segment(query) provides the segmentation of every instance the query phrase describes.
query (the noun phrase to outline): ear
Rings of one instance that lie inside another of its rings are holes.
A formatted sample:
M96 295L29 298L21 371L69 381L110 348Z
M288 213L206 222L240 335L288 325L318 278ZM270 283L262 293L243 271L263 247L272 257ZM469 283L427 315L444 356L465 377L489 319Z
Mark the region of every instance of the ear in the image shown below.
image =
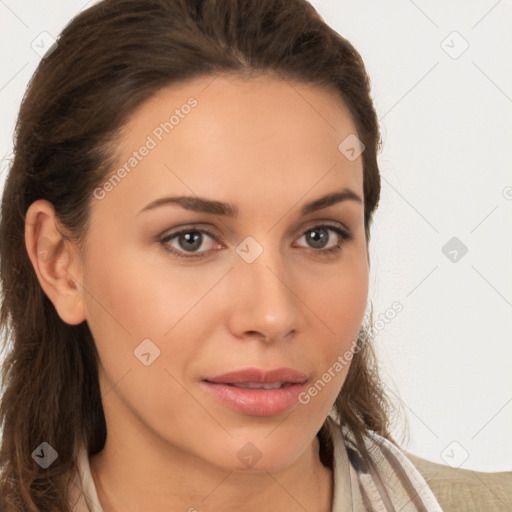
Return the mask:
M50 202L41 199L32 203L28 209L25 218L25 242L29 257L34 268L39 282L43 290L53 304L60 318L66 323L73 325L79 324L85 320L85 311L83 302L82 269L76 246L59 230L54 208Z

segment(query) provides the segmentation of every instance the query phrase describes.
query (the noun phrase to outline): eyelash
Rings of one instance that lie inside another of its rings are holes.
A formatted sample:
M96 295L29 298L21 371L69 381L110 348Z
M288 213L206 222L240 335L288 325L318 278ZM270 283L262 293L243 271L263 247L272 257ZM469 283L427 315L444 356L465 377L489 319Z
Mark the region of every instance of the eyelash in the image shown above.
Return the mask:
M310 232L319 229L324 229L331 230L338 234L342 240L341 243L327 249L318 249L310 248L311 251L325 257L334 256L342 250L342 245L347 242L353 239L353 235L349 232L337 226L328 224L320 224L308 229L302 233L301 237ZM190 227L167 235L160 240L160 242L164 247L164 249L179 258L190 259L204 258L206 254L211 251L206 251L187 254L183 252L180 252L175 249L171 249L166 244L175 238L183 234L192 233L198 233L205 234L215 240L215 236L207 230Z

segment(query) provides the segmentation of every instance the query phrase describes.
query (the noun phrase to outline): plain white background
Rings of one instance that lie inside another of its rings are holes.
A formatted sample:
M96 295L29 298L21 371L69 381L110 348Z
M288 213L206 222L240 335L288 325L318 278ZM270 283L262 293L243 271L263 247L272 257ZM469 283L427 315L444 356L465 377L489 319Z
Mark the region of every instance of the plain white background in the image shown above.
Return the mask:
M410 436L406 437L398 416L394 434L407 450L442 464L484 471L512 470L512 263L512 127L511 0L440 1L412 0L377 1L311 0L327 23L352 42L361 54L371 78L373 94L385 141L379 160L382 174L382 194L371 237L371 287L377 336L376 344L387 389L408 419ZM71 18L88 5L85 1L0 0L0 108L0 183L2 189L12 152L12 138L17 111L27 84L41 57L31 47L44 31L56 37ZM403 309L396 314L391 305L399 303Z

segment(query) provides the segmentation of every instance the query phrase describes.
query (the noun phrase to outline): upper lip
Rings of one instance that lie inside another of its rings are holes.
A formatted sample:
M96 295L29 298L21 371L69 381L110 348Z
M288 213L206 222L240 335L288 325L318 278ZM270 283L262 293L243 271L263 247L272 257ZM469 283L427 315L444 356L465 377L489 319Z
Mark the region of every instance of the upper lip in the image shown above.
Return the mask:
M307 375L291 368L280 368L271 370L267 370L258 368L248 368L246 369L238 370L211 377L207 377L203 380L214 383L234 384L247 383L274 383L278 382L287 383L304 383L307 379Z

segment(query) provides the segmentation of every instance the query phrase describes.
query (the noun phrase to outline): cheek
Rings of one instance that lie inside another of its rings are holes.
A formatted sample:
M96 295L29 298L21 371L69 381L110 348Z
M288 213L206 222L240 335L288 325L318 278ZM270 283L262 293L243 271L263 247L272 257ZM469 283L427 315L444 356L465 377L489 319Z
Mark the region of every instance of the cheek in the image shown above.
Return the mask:
M337 270L332 272L332 275L321 276L318 280L317 284L305 282L304 287L310 291L305 296L308 304L318 317L320 324L324 325L325 331L331 334L331 341L327 344L334 349L345 349L350 346L350 341L357 337L366 310L368 294L368 268L363 259L362 255L352 264L343 265Z
M195 283L192 274L165 271L159 272L157 265L150 265L133 251L124 253L104 250L104 257L90 258L84 283L87 321L98 349L101 366L100 373L105 412L116 411L116 415L129 414L139 418L142 424L149 420L155 425L170 425L176 410L189 410L197 406L187 391L180 384L183 380L183 370L199 349L193 343L193 326L197 324L200 307L195 307L215 281L215 275ZM117 420L111 417L111 424Z
M348 265L337 273L335 278L324 279L322 285L311 287L312 293L309 294L319 320L316 324L322 349L317 352L317 373L316 378L320 381L311 392L311 398L322 395L322 399L310 400L317 403L313 407L323 408L327 414L329 408L329 404L334 401L345 380L352 360L352 356L367 306L368 288L368 268L360 257L354 265ZM320 330L324 333L321 337Z
M138 259L136 252L123 251L114 242L108 247L103 247L102 251L91 251L92 257L88 258L84 281L84 301L88 325L94 337L101 361L109 380L115 382L129 371L144 366L137 357L138 346L149 350L153 359L163 351L164 334L173 326L179 316L185 314L186 301L177 300L176 297L183 298L183 294L178 294L168 281L163 282L149 266ZM149 344L141 345L144 340L152 340Z
M129 337L132 343L148 338L162 339L181 319L185 317L208 290L209 281L215 282L215 276L205 277L204 273L186 272L182 269L165 265L165 259L161 255L149 254L128 248L124 251L117 246L109 251L106 247L98 256L89 259L84 287L88 290L84 297L89 316L100 328L121 332L121 338Z

